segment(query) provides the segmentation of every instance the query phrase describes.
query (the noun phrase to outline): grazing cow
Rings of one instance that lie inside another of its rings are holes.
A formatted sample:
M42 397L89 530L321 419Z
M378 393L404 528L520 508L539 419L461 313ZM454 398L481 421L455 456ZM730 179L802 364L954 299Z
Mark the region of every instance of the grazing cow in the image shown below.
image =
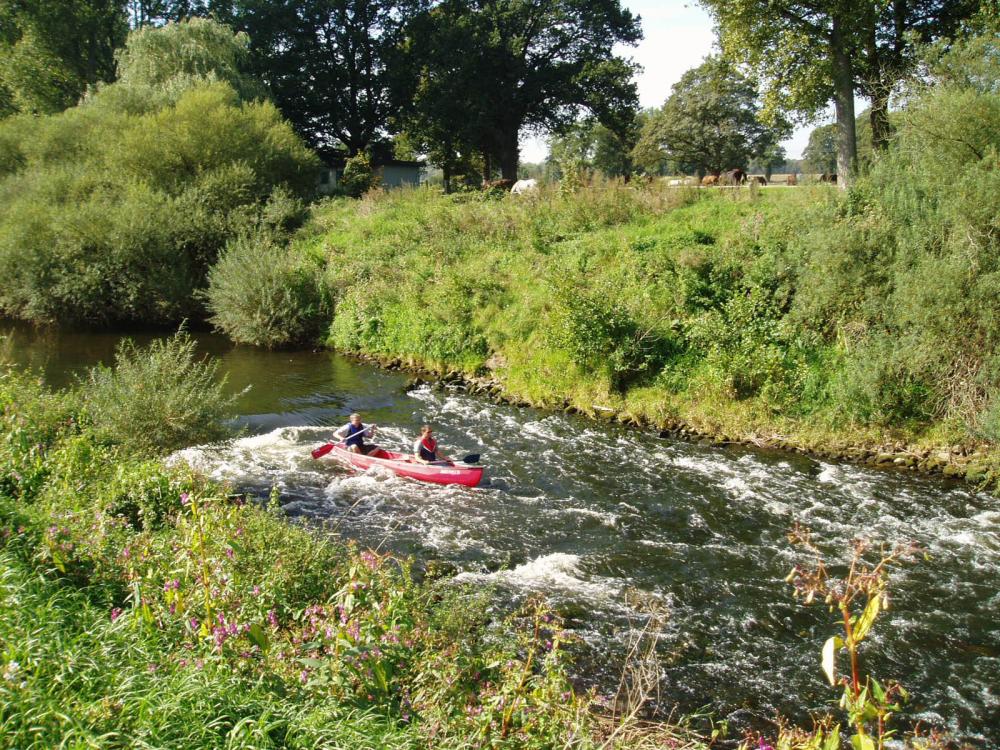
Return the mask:
M702 186L709 187L714 186L718 183L719 179L718 175L707 175L703 177L701 182Z
M767 186L768 182L765 176L756 175L749 178L752 182L762 186Z
M819 181L833 184L837 184L837 174L833 173L824 173L819 176Z
M519 180L513 184L510 190L511 194L519 195L522 194L537 190L538 186L536 179L528 179L524 180Z
M721 185L740 185L746 183L746 174L742 170L737 168L725 172L719 177L718 182Z
M786 180L786 186L797 186L797 178L796 174L788 174Z

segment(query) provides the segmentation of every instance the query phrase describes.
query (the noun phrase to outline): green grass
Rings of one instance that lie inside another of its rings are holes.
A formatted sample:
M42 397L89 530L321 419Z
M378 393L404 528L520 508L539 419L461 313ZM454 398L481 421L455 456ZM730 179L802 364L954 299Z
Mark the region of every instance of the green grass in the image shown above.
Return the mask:
M326 342L336 349L395 359L436 371L456 370L499 380L510 397L544 407L573 407L592 415L605 408L656 426L682 422L702 432L732 439L778 441L813 449L869 448L899 441L918 447L957 443L983 445L996 412L979 394L995 387L985 353L924 329L919 319L898 331L899 297L922 292L916 286L897 287L886 245L891 227L872 222L870 201L882 200L873 180L846 196L828 185L771 190L753 188L721 191L607 184L569 194L550 189L527 198L443 195L427 189L368 196L360 201L333 200L314 208L312 221L297 238L294 251L321 260L336 309ZM934 369L962 366L978 370L976 384L946 383L922 367L935 360ZM936 315L956 315L941 298Z

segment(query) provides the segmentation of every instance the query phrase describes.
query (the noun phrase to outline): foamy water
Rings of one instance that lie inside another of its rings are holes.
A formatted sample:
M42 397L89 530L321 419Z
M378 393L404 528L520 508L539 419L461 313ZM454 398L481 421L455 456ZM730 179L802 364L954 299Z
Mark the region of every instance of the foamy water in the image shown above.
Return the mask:
M276 486L289 515L327 521L339 534L418 557L450 560L461 570L455 581L489 587L513 600L535 592L548 596L595 651L593 679L615 684L617 649L644 615L626 596L632 590L669 605L670 617L663 635L665 711L676 702L688 710L707 704L737 722L771 719L778 710L802 717L802 706L821 710L835 697L819 671L819 649L837 625L824 609L800 607L782 579L796 558L785 537L793 523L806 524L832 560L843 560L850 541L860 536L890 543L917 542L928 558L893 575L893 608L877 625L865 661L880 678L901 680L915 697L910 713L946 726L978 745L1000 743L1000 626L997 576L1000 571L1000 505L995 498L944 482L793 456L674 443L644 433L594 425L577 418L497 406L464 395L423 389L395 398L391 425L384 415L377 442L394 450L408 445L420 421L433 420L443 447L453 456L480 452L487 469L481 488L431 486L375 470L360 474L329 459L313 461L308 450L328 440L331 427L285 426L219 446L192 448L175 454L211 476L265 497Z

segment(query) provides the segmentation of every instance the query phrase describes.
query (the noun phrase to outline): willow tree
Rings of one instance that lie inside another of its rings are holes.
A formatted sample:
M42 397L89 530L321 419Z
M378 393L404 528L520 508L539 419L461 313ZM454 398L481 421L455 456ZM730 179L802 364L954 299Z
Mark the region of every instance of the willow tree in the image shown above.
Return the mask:
M39 114L58 112L77 103L87 88L99 82L113 80L115 71L114 52L124 42L128 28L123 3L119 0L35 0L31 2L16 0L0 0L0 116L16 112Z

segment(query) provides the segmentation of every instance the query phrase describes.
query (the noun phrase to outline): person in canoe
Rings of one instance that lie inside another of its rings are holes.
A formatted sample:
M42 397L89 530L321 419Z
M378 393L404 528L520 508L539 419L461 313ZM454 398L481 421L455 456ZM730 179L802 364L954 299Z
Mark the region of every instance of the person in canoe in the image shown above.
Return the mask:
M367 426L363 425L360 414L355 413L350 415L349 422L334 432L334 440L343 441L350 451L367 455L378 449L377 444L364 444L364 438L366 434L370 437L374 436L376 428L374 424Z
M425 464L444 462L450 460L441 453L437 442L433 437L433 431L431 425L425 424L421 426L421 435L414 443L414 452L413 457L415 461Z

